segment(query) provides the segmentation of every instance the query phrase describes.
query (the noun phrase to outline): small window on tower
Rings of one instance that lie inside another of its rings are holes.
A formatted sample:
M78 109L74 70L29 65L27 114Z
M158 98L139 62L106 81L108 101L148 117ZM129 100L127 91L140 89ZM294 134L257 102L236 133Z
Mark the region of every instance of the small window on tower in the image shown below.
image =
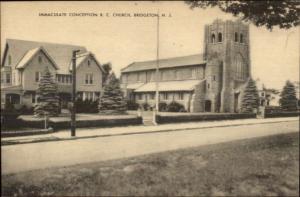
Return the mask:
M215 43L215 34L212 34L211 37L211 43Z
M222 42L222 33L218 33L218 42Z
M240 34L240 43L244 43L244 41L243 34Z
M235 32L235 40L234 38L235 42L238 42L238 34L239 33Z

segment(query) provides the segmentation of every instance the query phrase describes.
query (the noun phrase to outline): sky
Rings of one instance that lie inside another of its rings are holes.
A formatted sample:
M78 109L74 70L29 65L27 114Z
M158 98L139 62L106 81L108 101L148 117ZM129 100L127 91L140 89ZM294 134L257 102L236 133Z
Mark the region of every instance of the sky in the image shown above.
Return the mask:
M187 5L180 1L172 2L109 2L1 2L1 57L2 57L6 38L58 43L80 45L84 46L96 56L100 63L111 62L114 72L119 76L120 70L135 61L143 61L157 59L157 17L133 17L134 14L154 14L158 12L167 16L160 19L159 32L159 57L164 58L203 53L204 25L212 23L214 19L231 20L237 20L232 15L221 12L218 8L198 9L191 10ZM271 32L264 27L257 27L250 24L250 48L252 75L254 79L258 78L268 88L282 89L286 80L299 81L300 27L288 29L290 30L274 28ZM40 16L40 13L66 13L68 16ZM93 13L99 16L70 16L69 13Z

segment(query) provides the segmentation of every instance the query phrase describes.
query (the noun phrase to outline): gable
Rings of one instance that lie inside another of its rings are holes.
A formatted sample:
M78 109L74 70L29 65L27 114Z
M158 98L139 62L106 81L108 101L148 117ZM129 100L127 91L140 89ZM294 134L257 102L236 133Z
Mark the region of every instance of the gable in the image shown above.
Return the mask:
M55 69L59 69L58 68L56 64L46 51L46 50L41 47L40 47L38 48L37 48L30 50L27 52L16 66L17 69L22 69L26 67L29 62L33 59L38 56L42 58L42 56L48 60Z

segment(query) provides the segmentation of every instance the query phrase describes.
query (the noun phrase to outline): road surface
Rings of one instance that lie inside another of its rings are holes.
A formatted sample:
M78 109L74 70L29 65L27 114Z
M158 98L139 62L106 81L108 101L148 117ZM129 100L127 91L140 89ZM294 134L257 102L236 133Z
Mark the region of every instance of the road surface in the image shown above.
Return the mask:
M282 133L299 132L299 121L294 121L290 122L268 123L265 124L247 125L212 128L187 130L168 132L117 136L92 138L86 139L49 142L2 146L2 161L1 165L3 174L14 173L31 170L52 167L65 166L83 163L93 162L135 156L145 154L190 147L217 143L249 138L278 134Z

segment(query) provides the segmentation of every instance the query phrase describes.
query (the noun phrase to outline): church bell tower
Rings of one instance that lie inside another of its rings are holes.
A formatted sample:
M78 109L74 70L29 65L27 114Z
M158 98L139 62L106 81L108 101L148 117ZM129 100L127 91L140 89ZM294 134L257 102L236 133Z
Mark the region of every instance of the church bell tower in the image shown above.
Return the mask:
M238 112L240 104L241 94L241 89L251 74L249 36L249 26L239 21L223 21L217 18L213 23L205 26L204 41L204 52L203 57L206 62L206 69L205 73L206 81L205 111L220 112Z

